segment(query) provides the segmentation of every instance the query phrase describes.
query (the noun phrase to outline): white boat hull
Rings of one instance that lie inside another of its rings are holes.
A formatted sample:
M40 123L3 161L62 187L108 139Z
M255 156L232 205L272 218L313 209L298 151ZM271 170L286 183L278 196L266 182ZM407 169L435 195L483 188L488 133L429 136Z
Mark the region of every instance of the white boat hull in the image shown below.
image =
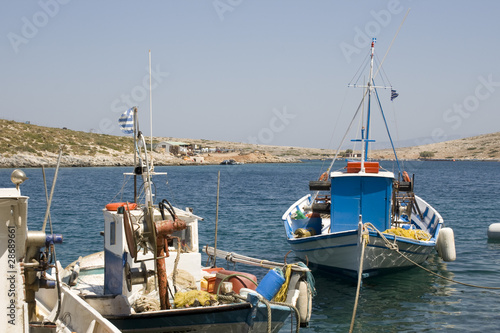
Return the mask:
M287 236L287 240L296 256L308 263L309 267L321 269L355 277L358 273L360 267L361 243L360 231L356 230L332 233L328 232L329 219L323 219L322 234L298 239L293 236L291 214L295 209L302 209L311 201L311 195L306 195L291 206L283 216L283 220ZM369 242L365 249L363 259L363 277L373 276L391 270L411 267L415 265L393 249L389 248L383 239L374 231L369 231ZM434 228L433 237L428 241L421 241L397 236L395 243L400 252L413 261L419 264L423 263L435 248L437 236L442 225L442 217L424 201L417 197L420 206L428 212L424 221L414 221L424 230L429 227ZM383 234L389 242L394 243L395 236L390 234ZM418 219L416 216L412 216L412 220Z
M322 269L336 271L343 274L351 276L356 276L359 269L359 265L361 249L357 239L359 239L357 230L351 232L347 232L342 235L337 234L316 236L310 237L301 242L302 239L288 241L296 255L304 261L308 261L311 268L315 266ZM414 266L413 264L394 250L387 248L383 240L375 233L370 233L369 242L365 249L363 260L363 268L364 277L376 275L387 269L401 268ZM420 264L425 261L433 249L435 244L416 244L404 241L396 241L400 252L413 261ZM394 241L394 237L386 236L390 241Z

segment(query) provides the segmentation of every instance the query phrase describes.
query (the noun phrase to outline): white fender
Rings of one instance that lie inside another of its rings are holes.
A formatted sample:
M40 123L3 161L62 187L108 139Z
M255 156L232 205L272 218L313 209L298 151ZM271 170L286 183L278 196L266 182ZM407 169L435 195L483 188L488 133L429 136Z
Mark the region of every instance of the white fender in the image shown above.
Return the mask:
M436 246L436 249L439 255L443 260L448 262L456 260L456 254L455 247L454 234L453 229L445 227L440 230Z
M496 239L500 240L500 223L494 223L488 226L487 235L489 239Z
M312 294L308 287L307 281L299 281L299 296L296 305L296 307L299 313L300 323L300 327L306 327L310 321L312 310Z

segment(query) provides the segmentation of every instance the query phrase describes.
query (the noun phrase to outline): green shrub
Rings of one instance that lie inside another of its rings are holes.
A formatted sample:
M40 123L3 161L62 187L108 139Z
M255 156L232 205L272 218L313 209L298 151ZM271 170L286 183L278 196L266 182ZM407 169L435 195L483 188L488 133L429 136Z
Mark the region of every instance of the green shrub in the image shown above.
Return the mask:
M423 158L429 158L434 157L434 152L428 151L424 151L420 152L420 157Z

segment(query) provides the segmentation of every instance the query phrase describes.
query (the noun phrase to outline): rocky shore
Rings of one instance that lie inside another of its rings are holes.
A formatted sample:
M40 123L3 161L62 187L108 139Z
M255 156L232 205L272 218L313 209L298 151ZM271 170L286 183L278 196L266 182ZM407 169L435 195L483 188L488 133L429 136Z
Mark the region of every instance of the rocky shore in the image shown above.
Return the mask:
M158 166L173 165L201 165L220 164L223 160L230 159L243 163L292 163L301 162L297 159L288 157L278 157L265 152L254 152L246 154L235 153L205 154L198 157L197 161L189 157L175 157L168 154L153 152L152 157L154 165ZM94 156L83 155L77 156L67 155L63 155L61 159L61 166L66 167L88 167L111 166L132 166L134 162L132 154L123 154L119 156L114 156L102 154L97 154ZM0 168L22 168L39 167L43 166L48 167L52 167L56 165L58 155L53 153L45 153L40 156L33 154L25 153L21 153L8 157L0 157Z
M116 136L46 127L0 119L0 132L5 133L0 138L0 168L56 166L59 147L63 146L62 167L133 166L133 144L131 136ZM201 147L218 147L216 151L224 151L217 153L206 153L195 156L177 156L169 152L154 151L151 156L155 165L192 165L219 164L224 160L232 159L242 163L295 163L304 160L331 159L337 152L328 149L262 145L246 143L199 139L186 139L166 137L155 137L155 142L171 141L184 142ZM500 161L500 132L455 140L411 147L396 148L399 159L414 160L418 159L441 160L484 160ZM371 158L378 160L394 159L392 149L371 150ZM357 156L360 152L349 151Z

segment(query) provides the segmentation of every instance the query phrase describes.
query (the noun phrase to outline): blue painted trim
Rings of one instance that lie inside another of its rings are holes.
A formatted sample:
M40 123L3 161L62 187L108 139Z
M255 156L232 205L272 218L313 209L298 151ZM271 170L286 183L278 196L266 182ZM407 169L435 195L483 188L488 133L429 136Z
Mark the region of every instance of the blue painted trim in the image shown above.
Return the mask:
M286 236L287 234L287 239L293 238L293 234L291 226L288 222L288 220L283 220L285 230Z
M436 219L436 214L432 214L434 215L432 216L430 221L428 225L428 229L431 230L433 227L433 225Z
M104 294L121 294L123 286L123 260L122 256L116 255L108 250L104 250L105 258L105 265L104 288Z
M426 207L426 208L423 214L422 215L424 219L424 221L427 216L429 212L429 207Z

